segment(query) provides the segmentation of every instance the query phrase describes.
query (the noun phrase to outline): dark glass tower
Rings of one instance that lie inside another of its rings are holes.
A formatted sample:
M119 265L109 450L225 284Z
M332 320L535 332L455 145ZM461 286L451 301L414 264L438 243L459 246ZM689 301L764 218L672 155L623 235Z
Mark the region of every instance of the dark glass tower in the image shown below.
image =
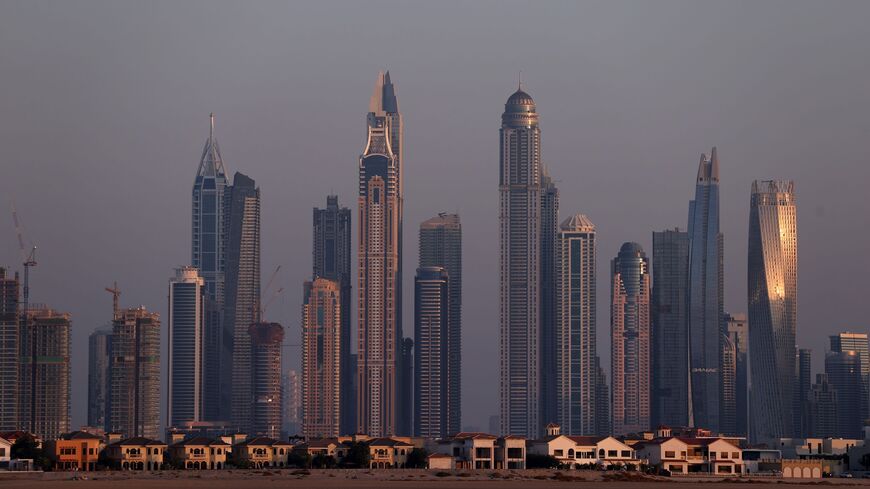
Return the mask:
M751 438L754 442L772 440L791 436L794 427L795 340L797 312L797 232L794 184L788 181L755 181L752 186L748 240L748 316L750 327L750 363L752 384L751 401L753 428Z
M454 433L448 431L448 334L450 315L449 275L444 267L419 267L415 279L415 303L414 380L414 435L439 439Z
M795 402L794 406L795 412L795 436L799 438L801 437L810 436L810 423L808 411L808 404L812 387L811 359L812 357L810 349L799 349L797 352L797 384L795 388Z
M328 196L326 209L314 208L313 213L313 279L322 278L337 282L340 288L339 299L340 321L339 347L340 379L340 434L350 434L356 431L354 393L352 389L354 373L351 369L350 361L351 335L351 279L351 212L349 208L339 206L337 196Z
M830 346L831 352L838 352L853 351L857 353L860 361L861 377L861 382L863 393L861 397L862 408L861 413L863 419L870 418L870 393L867 392L870 387L870 342L868 342L868 335L864 333L843 332L836 335L830 336Z
M556 267L559 206L559 193L546 167L542 165L541 172L542 199L541 204L541 241L540 248L541 270L541 364L541 424L545 425L558 421L557 408L558 389L557 345L558 314L557 309L557 271Z
M461 431L461 381L462 373L461 369L462 303L462 232L459 214L440 213L439 215L425 221L420 225L419 238L420 255L419 260L419 267L443 267L447 273L449 303L447 328L445 332L447 342L446 385L447 391L447 408L446 432L451 435Z
M861 375L861 364L859 354L853 350L837 352L830 352L825 359L825 372L829 382L834 389L837 402L836 417L836 436L849 439L861 439L863 423L862 409L865 407L862 401L863 392Z
M359 228L358 267L358 354L357 431L375 436L406 434L408 430L410 395L402 381L406 376L400 371L409 368L403 361L401 260L402 256L402 220L403 192L402 188L403 126L394 87L388 73L379 73L367 118L367 142L359 160L359 177L358 222Z
M12 431L18 429L19 349L20 338L19 285L18 275L8 276L5 268L0 268L0 431Z
M205 371L224 373L228 366L222 364L228 360L222 321L224 294L224 253L225 239L224 196L228 183L219 147L215 137L215 123L214 114L210 114L210 127L209 136L204 146L192 192L192 265L197 269L204 280L206 297L205 312L205 332L203 358ZM221 375L204 376L203 394L204 420L225 419L229 418L229 393L222 390L228 386Z
M109 370L111 354L111 348L112 326L100 327L89 335L88 399L88 413L87 422L88 426L97 427L109 430L107 416L109 388L110 384L109 375Z
M231 408L230 417L234 426L247 433L253 413L253 399L251 347L249 328L260 320L260 191L251 178L236 171L232 186L227 188L225 198L225 218L226 240L224 248L226 255L225 288L220 379L221 385L222 402L227 402Z
M733 424L735 428L732 434L738 436L747 436L749 428L748 422L749 396L749 329L745 314L725 314L727 338L734 349L734 387L733 391L734 417Z
M652 233L653 252L652 325L652 421L653 425L691 426L689 390L689 342L687 313L689 238L686 232L676 229Z
M719 164L715 146L709 157L702 155L697 174L695 199L690 202L688 225L689 250L688 313L691 384L691 411L694 425L715 431L733 432L733 426L720 427L720 390L722 383L720 368L723 336L723 284L723 239L719 224Z

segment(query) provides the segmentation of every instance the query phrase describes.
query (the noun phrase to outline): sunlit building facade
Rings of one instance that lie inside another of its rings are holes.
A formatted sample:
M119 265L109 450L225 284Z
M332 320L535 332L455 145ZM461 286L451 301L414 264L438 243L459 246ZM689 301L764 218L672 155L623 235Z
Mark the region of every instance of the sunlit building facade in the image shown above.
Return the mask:
M753 425L751 440L759 441L789 437L794 429L795 342L797 311L797 230L794 183L790 181L755 181L752 185L750 209L748 249L748 309L751 377L752 381L751 402Z
M302 434L308 438L336 437L341 434L342 378L341 303L341 283L323 278L318 278L304 284L302 314Z
M143 306L120 311L114 320L111 339L110 382L109 396L108 427L110 431L121 433L126 437L142 437L154 439L160 438L160 368L161 326L159 314L148 312Z

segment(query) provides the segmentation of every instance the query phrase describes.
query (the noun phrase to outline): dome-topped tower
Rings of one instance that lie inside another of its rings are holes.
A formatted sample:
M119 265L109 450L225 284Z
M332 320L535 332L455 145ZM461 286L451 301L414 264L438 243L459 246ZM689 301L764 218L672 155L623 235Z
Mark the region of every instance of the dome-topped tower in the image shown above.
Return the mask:
M505 105L505 111L502 117L502 124L513 127L529 127L538 125L538 116L535 103L532 97L520 87L508 99Z

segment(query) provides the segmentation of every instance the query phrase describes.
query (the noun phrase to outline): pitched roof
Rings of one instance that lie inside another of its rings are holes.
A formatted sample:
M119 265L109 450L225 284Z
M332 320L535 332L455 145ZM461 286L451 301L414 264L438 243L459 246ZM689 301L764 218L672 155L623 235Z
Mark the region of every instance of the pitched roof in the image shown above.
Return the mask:
M458 440L471 439L491 439L495 440L498 437L486 433L478 432L461 432L454 435L453 438Z
M450 459L454 458L453 456L445 454L439 453L429 454L428 458L450 458Z
M143 437L132 437L112 443L110 446L166 446L167 444L161 441Z
M365 441L364 443L370 446L407 447L413 447L414 445L407 443L403 441L397 440L390 438L376 438Z
M608 437L600 436L568 436L575 444L579 445L588 446L595 445Z
M102 437L89 433L82 431L73 431L73 432L62 434L59 439L66 440L72 440L91 439L102 440Z
M230 446L229 444L220 439L213 439L206 437L195 437L189 440L185 440L178 442L170 446L176 447L193 446Z
M276 440L268 437L260 436L239 443L234 446L240 447L251 446L271 446L275 444Z

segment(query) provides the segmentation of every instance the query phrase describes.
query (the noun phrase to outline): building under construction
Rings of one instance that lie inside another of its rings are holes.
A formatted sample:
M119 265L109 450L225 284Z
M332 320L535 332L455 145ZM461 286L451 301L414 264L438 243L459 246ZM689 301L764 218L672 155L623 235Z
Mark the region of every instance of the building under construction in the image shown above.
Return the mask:
M123 434L126 437L143 437L157 440L160 436L160 319L158 314L149 312L142 306L119 311L113 321L113 327L111 353L109 407L109 430Z
M71 317L69 313L58 312L41 305L32 304L26 311L24 323L19 336L19 406L18 421L19 429L27 430L43 440L57 439L60 435L70 431L70 347Z
M19 311L18 306L20 285L17 274L8 277L6 269L0 267L0 431L12 431L18 429L19 349Z
M282 415L281 374L282 344L284 336L284 329L279 323L259 322L250 325L249 330L251 346L251 388L253 395L251 410L252 418L250 423L252 436L266 436L272 438L279 438L281 433Z

